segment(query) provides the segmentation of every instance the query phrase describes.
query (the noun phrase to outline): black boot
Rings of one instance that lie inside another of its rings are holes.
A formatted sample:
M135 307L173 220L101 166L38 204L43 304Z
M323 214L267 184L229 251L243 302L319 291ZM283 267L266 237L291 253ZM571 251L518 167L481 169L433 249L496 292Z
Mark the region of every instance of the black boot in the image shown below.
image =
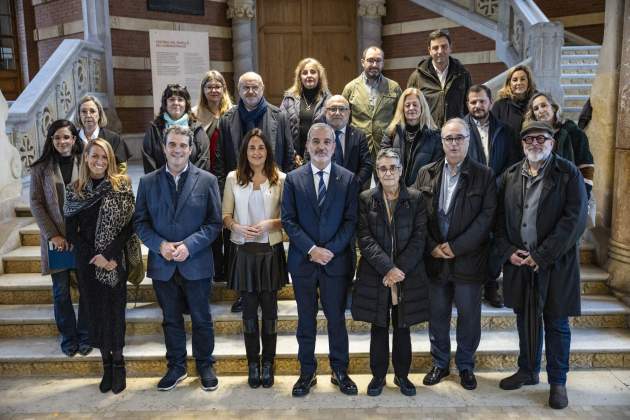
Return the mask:
M109 353L107 355L103 355L103 376L101 381L99 387L100 392L105 393L109 392L112 388L112 378L113 374L112 357Z
M262 343L262 356L263 364L261 377L261 381L264 388L270 388L274 383L274 361L276 352L277 332L277 319L269 320L263 318L262 323L261 339Z
M258 388L260 385L260 340L258 324L258 319L248 319L243 321L243 328L246 351L248 363L248 383L251 388Z
M261 381L263 388L269 388L273 386L274 382L274 366L273 362L265 361L262 366Z
M112 384L111 389L114 394L117 394L123 391L126 387L126 371L124 359L125 358L121 358L114 361L113 366Z

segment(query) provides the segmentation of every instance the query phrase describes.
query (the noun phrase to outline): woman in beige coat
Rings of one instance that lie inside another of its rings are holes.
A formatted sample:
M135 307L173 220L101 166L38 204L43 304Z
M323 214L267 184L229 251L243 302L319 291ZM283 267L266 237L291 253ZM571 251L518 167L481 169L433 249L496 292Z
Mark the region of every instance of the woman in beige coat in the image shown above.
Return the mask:
M61 119L52 123L49 128L41 156L31 167L30 205L31 210L40 230L41 254L41 269L43 275L51 274L55 319L61 338L61 351L71 358L78 352L84 356L90 353L92 349L88 342L87 315L82 297L79 300L78 321L73 308L70 291L70 270L50 270L48 256L49 247L62 251L70 249L65 236L66 231L63 213L65 194L65 186L78 178L78 169L84 144L79 140L78 131L70 121Z
M247 133L243 139L236 171L229 172L224 190L222 214L225 227L231 231L230 238L234 248L228 267L228 283L229 287L240 292L243 302L243 328L248 364L248 382L251 388L272 386L274 381L273 370L276 349L277 293L288 281L280 218L280 203L285 176L275 165L270 144L260 129L254 128ZM262 314L262 331L258 330L258 310L260 306ZM262 372L261 367L260 344L262 340Z

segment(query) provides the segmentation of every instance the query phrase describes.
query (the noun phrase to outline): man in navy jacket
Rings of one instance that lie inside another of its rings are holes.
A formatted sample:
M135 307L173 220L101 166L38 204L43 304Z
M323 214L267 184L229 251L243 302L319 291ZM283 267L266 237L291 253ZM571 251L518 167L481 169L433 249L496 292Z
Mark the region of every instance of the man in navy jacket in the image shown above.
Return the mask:
M288 174L285 183L282 202L282 224L290 239L288 258L288 269L291 274L298 311L297 339L299 346L298 357L301 367L300 377L292 389L293 396L305 396L316 382L317 361L315 357L316 323L318 291L328 325L329 349L329 358L332 371L332 383L338 386L344 394L357 395L357 387L347 374L349 361L348 338L345 322L345 307L348 278L352 272L352 262L353 242L357 220L357 202L359 186L351 172L331 161L335 150L335 133L331 127L323 123L315 123L309 130L306 145L311 161Z
M522 159L522 152L516 135L511 128L493 116L490 110L492 102L490 89L483 85L472 85L467 93L467 105L469 114L463 119L468 123L470 131L468 157L491 168L497 179L511 165ZM499 285L497 280L501 271L501 262L496 252L493 244L491 244L488 262L488 273L487 280L484 286L484 298L491 305L498 308L502 307L503 303L499 291Z
M193 338L193 351L203 390L214 391L219 385L213 369L214 336L209 304L211 282L214 272L211 244L222 228L220 199L217 178L211 174L194 166L189 160L192 144L192 133L187 127L173 126L166 130L164 150L167 162L163 167L141 178L138 190L134 222L136 232L149 250L147 275L152 279L154 289L163 314L164 337L167 350L168 371L158 384L158 390L166 391L172 389L182 380L186 378L186 335L184 326L183 311L189 309L192 322Z

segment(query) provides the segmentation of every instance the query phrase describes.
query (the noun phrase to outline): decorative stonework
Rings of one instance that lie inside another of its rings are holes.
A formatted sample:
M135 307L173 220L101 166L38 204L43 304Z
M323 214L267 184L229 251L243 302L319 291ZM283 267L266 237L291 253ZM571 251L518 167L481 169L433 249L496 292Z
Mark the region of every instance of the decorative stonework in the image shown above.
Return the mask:
M228 6L226 14L228 19L254 19L256 15L256 5L254 0L228 0Z
M385 0L360 0L358 6L357 15L360 17L375 18L379 18L385 16L386 14Z
M475 8L476 12L488 18L495 20L497 19L498 12L499 6L499 0L476 0L475 4Z
M524 24L522 20L518 19L515 23L512 29L511 38L512 45L519 56L523 58L524 52Z
M58 87L57 95L58 101L58 114L62 115L70 113L73 107L73 92L69 89L67 81L63 81Z
M18 150L20 154L22 165L25 167L29 167L35 160L35 150L32 143L30 138L26 135L22 135L18 141L15 145Z

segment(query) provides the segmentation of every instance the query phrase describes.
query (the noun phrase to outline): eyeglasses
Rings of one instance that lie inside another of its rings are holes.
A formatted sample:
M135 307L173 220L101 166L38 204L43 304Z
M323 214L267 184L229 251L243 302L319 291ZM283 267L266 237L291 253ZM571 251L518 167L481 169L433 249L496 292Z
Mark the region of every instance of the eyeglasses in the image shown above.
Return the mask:
M251 91L255 93L256 93L260 90L260 86L256 85L257 86L242 86L238 89L246 92Z
M222 85L206 85L205 88L206 90L211 91L220 91L224 88L223 87Z
M534 141L540 145L544 144L547 140L551 140L551 137L548 137L543 135L539 135L537 136L527 136L522 138L523 142L529 145L533 143L534 143Z
M382 175L386 175L388 172L392 174L393 174L401 168L401 166L397 165L392 165L388 167L386 166L380 166L377 168L378 172Z
M370 64L379 64L383 62L383 59L379 58L369 58L364 60Z
M336 106L332 106L334 107L330 107L326 108L326 111L334 114L337 113L342 113L349 110L349 108L348 107Z
M448 143L446 144L451 144L455 143L460 144L467 138L470 136L457 135L459 136L452 136L442 137L443 142Z

